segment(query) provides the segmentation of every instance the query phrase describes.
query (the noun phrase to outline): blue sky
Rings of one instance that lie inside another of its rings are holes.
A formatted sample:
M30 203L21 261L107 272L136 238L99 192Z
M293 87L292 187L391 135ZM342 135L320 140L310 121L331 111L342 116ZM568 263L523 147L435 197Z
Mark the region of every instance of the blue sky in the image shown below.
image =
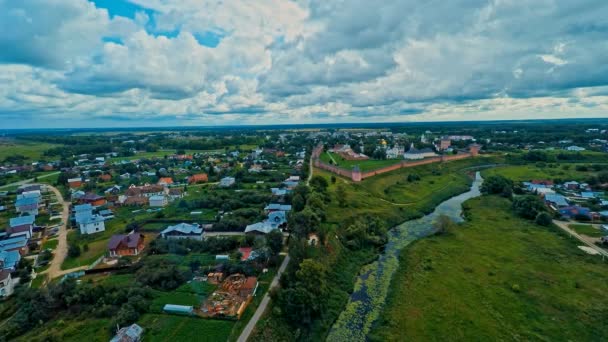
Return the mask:
M605 39L608 29L608 2L596 0L440 1L387 0L382 2L323 0L290 1L284 0L44 0L0 1L0 115L5 128L41 127L150 126L354 122L439 121L552 118L608 117L608 46Z

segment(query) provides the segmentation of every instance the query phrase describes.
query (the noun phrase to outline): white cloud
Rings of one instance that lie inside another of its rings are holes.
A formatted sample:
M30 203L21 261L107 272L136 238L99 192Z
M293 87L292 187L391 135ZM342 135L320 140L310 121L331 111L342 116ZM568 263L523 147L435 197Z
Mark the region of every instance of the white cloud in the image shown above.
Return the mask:
M0 0L0 113L10 122L20 115L40 117L39 122L65 123L70 120L134 118L148 122L173 119L189 123L275 123L279 122L437 120L588 116L605 116L608 73L605 18L608 13L608 4L599 0L571 2L563 0L479 1L428 2L388 0L383 2L322 0L229 0L128 0L146 10L138 12L131 18L116 16L86 0ZM219 45L209 44L204 39L219 40Z

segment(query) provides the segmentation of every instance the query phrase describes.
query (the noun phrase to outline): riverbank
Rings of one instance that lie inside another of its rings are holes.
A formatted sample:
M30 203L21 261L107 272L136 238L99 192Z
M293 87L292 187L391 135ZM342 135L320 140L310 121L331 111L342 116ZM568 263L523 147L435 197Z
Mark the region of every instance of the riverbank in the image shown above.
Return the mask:
M438 165L428 165L410 169L404 169L383 175L358 183L339 177L333 177L330 173L315 169L315 174L324 177L329 184L328 193L330 200L325 211L327 219L322 228L326 241L323 246L309 247L306 251L307 257L323 264L328 271L328 287L332 289L324 302L325 308L320 317L315 318L311 325L290 326L272 301L266 314L258 324L251 340L325 340L330 330L346 306L362 268L374 262L382 250L371 246L360 249L353 249L346 246L340 232L348 222L353 222L365 217L377 217L388 227L393 227L405 221L419 218L433 211L440 203L469 190L472 180L469 172L471 167L488 162L479 158ZM408 182L408 176L413 173L419 176L418 180ZM408 201L407 205L397 205L389 201Z
M511 212L510 202L502 198L485 196L465 202L468 221L445 234L422 239L400 252L398 270L392 281L386 306L368 338L375 341L398 340L487 340L600 340L608 334L608 325L605 320L608 303L608 284L604 281L608 265L602 262L600 257L588 255L577 248L577 243L553 228L544 228L517 217Z
M392 279L399 266L399 252L413 242L434 233L433 223L441 216L445 215L457 222L462 221L461 214L462 203L467 200L480 195L479 189L482 183L481 175L477 173L476 178L468 191L443 202L430 214L418 219L406 222L396 227L389 232L389 240L378 260L362 268L355 285L355 289L346 307L332 328L328 337L329 341L365 341L373 323L377 320L387 296Z

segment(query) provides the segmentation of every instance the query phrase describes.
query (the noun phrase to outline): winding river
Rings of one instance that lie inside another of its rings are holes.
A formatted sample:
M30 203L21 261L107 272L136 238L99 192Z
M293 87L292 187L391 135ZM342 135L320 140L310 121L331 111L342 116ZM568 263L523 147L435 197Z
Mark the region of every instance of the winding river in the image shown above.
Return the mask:
M480 187L483 181L478 171L476 177L469 191L443 202L437 206L434 212L419 219L408 221L396 227L389 232L389 239L384 251L376 261L364 267L358 278L348 304L330 331L327 341L347 341L351 342L364 341L373 324L377 319L386 299L391 280L399 265L399 255L401 250L412 242L433 233L433 224L440 215L446 215L456 222L462 222L462 205L466 200L480 196Z

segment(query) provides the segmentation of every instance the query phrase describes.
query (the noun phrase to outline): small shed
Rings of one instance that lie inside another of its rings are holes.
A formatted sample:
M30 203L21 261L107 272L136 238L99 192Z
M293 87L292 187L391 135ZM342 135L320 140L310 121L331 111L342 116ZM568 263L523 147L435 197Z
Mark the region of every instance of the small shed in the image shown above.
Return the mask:
M166 304L163 308L164 312L172 314L191 315L193 314L193 306L187 306L170 304Z

